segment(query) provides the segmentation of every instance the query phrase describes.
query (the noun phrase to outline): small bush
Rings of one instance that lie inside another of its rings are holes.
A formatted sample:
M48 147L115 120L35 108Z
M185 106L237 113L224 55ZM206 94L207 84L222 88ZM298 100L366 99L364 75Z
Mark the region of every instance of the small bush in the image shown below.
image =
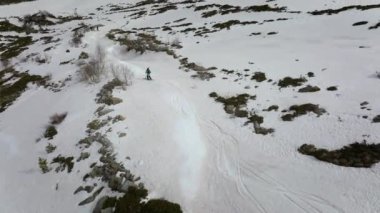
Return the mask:
M58 133L55 127L56 126L50 125L49 125L46 130L44 134L44 137L50 140L52 140L57 133Z
M89 60L89 61L80 67L79 71L81 79L81 80L85 81L89 83L97 83L100 81L101 77L105 72L105 51L98 45L96 48L95 53Z
M109 68L112 74L113 78L118 80L118 81L123 83L122 87L125 88L124 86L128 86L132 85L132 83L134 76L133 72L125 65L119 65L117 66L113 64Z
M52 169L50 168L49 168L47 164L47 160L43 158L39 158L39 163L38 161L39 165L40 169L41 169L42 173L46 173L50 171Z
M257 82L261 82L266 80L267 79L265 73L261 72L255 72L255 73L251 78L251 80L256 80Z
M306 83L307 79L303 77L297 78L285 77L285 78L279 81L278 86L280 86L282 88L291 86L294 87L301 86L305 81Z
M46 152L49 154L55 151L57 147L58 146L55 146L50 143L48 143L48 144L45 148Z

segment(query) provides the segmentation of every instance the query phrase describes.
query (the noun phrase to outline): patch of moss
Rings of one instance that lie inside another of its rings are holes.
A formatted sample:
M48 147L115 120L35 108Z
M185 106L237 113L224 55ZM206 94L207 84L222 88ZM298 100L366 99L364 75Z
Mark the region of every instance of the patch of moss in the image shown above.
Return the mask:
M331 163L336 165L348 167L359 167L370 168L374 164L380 162L380 144L367 144L365 141L361 143L355 143L351 144L340 149L330 151L325 149L321 149L317 148L313 145L308 144L304 144L297 150L303 154L313 156L319 160Z
M282 88L291 86L294 87L300 86L307 81L307 79L303 77L297 78L286 77L282 79L278 82L278 86L280 86Z

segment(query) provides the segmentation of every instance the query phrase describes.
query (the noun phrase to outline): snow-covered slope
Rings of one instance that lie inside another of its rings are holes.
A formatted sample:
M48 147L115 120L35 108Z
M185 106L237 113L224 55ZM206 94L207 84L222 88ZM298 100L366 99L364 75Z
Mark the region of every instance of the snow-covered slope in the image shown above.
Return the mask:
M380 7L367 8L353 7L330 14L314 15L309 12L358 5L377 5L379 1L327 1L308 2L299 0L251 1L244 0L234 1L174 1L139 5L143 1L89 0L76 1L39 0L0 7L0 16L19 26L17 17L45 10L56 16L82 16L86 18L40 27L47 31L27 34L23 32L1 31L0 42L7 43L8 35L31 36L35 42L17 56L9 59L7 66L13 66L15 70L33 75L50 76L49 82L60 84L57 92L51 84L44 87L31 84L0 116L0 212L92 212L98 199L106 195L121 196L119 192L112 191L101 177L90 179L84 178L95 165L103 164L99 143L84 149L78 142L90 134L88 124L95 119L104 120L122 115L126 120L111 122L95 130L105 135L111 142L117 160L136 176L135 183L143 183L149 192L149 198L163 198L179 204L184 212L200 213L205 212L266 212L379 212L380 166L376 163L370 168L343 167L318 160L296 151L304 143L327 149L338 149L355 142L380 143L380 124L371 120L380 113L380 79L375 74L380 71L380 28L371 27L380 22L379 15ZM102 87L114 77L109 67L127 67L134 77L130 86L114 88L112 95L123 102L105 107L114 111L99 116L100 102L95 100ZM78 58L82 51L94 55L98 46L104 50L107 72L97 83L88 83L80 80ZM120 36L125 36L125 32L129 32L128 38L133 39L140 33L156 36L165 48L140 54L115 41ZM249 115L236 117L226 113L228 107L208 95L213 92L225 98L245 93L256 97L241 106ZM310 112L289 122L282 120L289 106L313 103L327 111L319 116ZM67 113L66 120L55 126L58 133L52 140L43 137L51 116L56 113ZM58 164L49 164L58 155L74 158L73 170L54 172ZM84 191L73 194L79 186L91 186L95 189L105 187L95 201L85 205L77 205L92 194ZM280 88L277 82L288 76L293 78L304 77L307 81L303 86ZM72 43L73 31L82 24L97 26L85 33L80 44L76 46ZM257 134L256 125L247 124L250 114L264 117L261 126L275 131L268 134ZM320 91L301 94L298 90L307 85L318 86ZM50 171L42 174L38 158L47 160ZM265 73L266 81L258 82L251 79L258 72ZM215 77L204 80L194 77L205 72L212 73ZM266 11L262 8L244 9L254 5L270 5L273 10ZM144 80L146 67L151 68L153 81ZM46 147L49 143L57 147L53 153L46 153ZM112 29L122 29L123 33L115 33L115 39L108 34ZM90 153L89 159L79 160L82 152ZM218 13L205 18L202 13L214 11ZM264 110L273 105L280 107L275 111ZM56 42L45 42L47 36L52 36ZM332 86L338 87L334 92L325 89ZM167 45L176 55L167 54ZM206 71L202 67L215 67ZM0 81L4 85L12 82Z

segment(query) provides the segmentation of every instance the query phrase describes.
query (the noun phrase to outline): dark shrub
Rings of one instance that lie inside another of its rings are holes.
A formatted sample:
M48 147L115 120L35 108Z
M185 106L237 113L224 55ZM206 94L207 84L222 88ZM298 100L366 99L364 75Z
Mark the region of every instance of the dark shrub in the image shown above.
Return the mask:
M50 140L54 138L55 134L56 136L57 134L58 133L56 129L53 125L49 125L46 130L44 134L44 137Z
M285 78L279 81L278 86L280 86L282 88L292 86L292 87L301 86L304 82L308 81L303 77L297 78L285 77Z

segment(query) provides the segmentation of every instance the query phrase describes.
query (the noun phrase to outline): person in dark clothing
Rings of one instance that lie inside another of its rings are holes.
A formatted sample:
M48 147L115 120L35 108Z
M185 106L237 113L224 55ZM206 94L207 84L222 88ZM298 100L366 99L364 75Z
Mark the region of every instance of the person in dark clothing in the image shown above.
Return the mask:
M146 76L147 74L146 79L148 80L152 80L151 75L150 77L151 72L149 68L149 66L146 71Z

